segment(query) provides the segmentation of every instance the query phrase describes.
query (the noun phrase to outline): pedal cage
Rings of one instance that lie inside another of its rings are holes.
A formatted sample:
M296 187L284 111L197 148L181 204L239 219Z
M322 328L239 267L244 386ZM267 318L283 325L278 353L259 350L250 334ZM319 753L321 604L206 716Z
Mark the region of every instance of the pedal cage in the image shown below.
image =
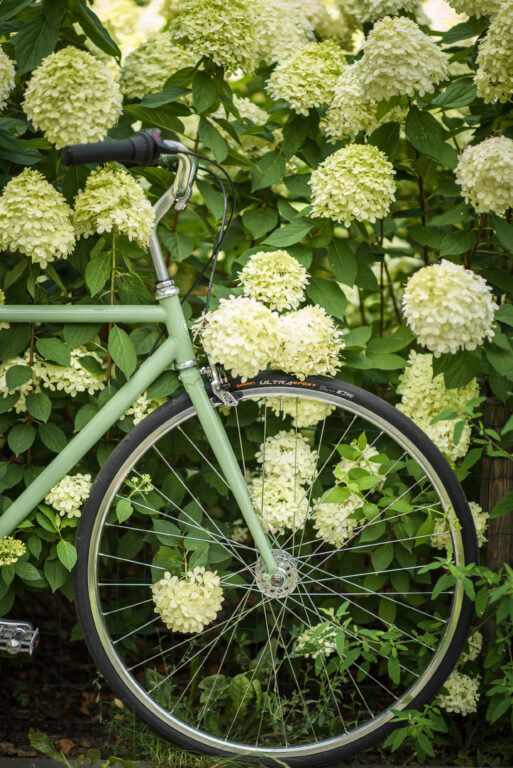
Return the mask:
M0 651L4 651L12 655L20 653L28 653L32 655L39 641L39 629L34 627L30 622L18 621L14 620L0 619Z

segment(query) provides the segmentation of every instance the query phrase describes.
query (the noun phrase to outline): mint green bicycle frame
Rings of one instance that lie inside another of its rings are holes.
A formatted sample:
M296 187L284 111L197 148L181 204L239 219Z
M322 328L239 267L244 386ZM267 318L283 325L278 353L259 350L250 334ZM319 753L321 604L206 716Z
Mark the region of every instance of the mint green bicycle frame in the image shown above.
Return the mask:
M173 204L177 210L184 210L191 193L191 187L196 171L196 162L188 155L178 154L179 166L173 187L165 193L155 205L155 224L150 244L150 251L157 277L156 297L159 304L113 306L107 305L75 306L20 305L0 306L0 322L50 323L157 323L165 325L169 338L142 364L125 384L79 432L0 517L0 537L10 535L16 528L44 498L51 488L65 476L115 423L130 406L166 368L173 364L180 373L180 379L197 412L198 417L267 569L269 577L279 571L269 541L260 524L251 501L244 478L219 417L208 395L196 360L190 335L178 295L178 289L169 277L156 234L157 223ZM185 147L175 142L169 143L186 151Z

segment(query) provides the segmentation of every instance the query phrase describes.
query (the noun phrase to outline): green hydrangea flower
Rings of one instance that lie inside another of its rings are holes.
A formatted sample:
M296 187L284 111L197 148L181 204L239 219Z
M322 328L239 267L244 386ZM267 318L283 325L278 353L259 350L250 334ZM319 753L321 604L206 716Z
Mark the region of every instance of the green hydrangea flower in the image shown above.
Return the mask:
M493 19L486 36L479 46L477 61L478 66L475 78L478 96L488 103L503 102L510 100L513 94L513 58L512 54L513 38L513 6L506 1Z
M253 10L255 14L258 32L257 37L257 59L267 64L279 63L314 39L312 26L307 17L307 10L308 4L301 3L301 8L291 0L253 0Z
M7 100L15 84L15 68L13 63L10 59L0 47L0 109L2 109L6 106Z
M501 0L447 0L448 4L457 12L478 18L482 16L491 16L497 13L503 5L508 4Z
M160 91L169 77L175 72L187 66L194 66L197 60L196 56L179 45L173 44L168 33L164 32L143 43L134 51L126 57L121 74L121 89L126 96L131 99L139 99L148 94Z
M4 566L14 564L26 551L25 543L10 536L5 537L0 537L0 566Z

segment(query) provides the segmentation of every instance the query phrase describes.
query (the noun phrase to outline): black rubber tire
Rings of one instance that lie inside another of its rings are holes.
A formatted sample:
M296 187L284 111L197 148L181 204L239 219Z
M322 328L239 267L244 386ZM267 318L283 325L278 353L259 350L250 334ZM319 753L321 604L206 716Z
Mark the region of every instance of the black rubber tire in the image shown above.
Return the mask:
M127 687L112 664L98 635L88 593L88 556L91 531L100 505L117 471L139 444L148 438L157 427L191 405L187 395L182 394L153 412L124 437L105 463L97 476L79 524L76 540L78 559L74 573L76 608L88 648L109 686L131 711L163 737L186 750L225 757L233 757L241 752L209 748L165 724L146 709L144 705ZM370 410L401 432L420 450L443 483L460 523L466 564L478 561L477 539L472 516L462 488L449 464L427 436L407 417L389 404L366 391L342 381L320 377L313 377L302 381L278 372L263 373L248 382L232 381L229 388L235 394L258 387L265 391L278 386L300 390L325 392ZM462 600L457 629L435 674L407 707L413 709L419 709L434 697L453 669L464 647L474 615L474 605L465 595ZM280 759L290 766L311 766L332 763L364 750L383 740L396 727L390 721L377 730L349 744L315 754L298 757L282 755ZM276 761L254 756L255 762L276 765ZM213 402L217 402L209 389L206 385Z

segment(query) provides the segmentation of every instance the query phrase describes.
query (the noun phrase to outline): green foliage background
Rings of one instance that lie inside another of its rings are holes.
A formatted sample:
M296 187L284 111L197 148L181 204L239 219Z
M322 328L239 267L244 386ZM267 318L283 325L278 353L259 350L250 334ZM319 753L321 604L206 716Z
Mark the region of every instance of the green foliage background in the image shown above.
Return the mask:
M348 228L308 216L310 171L341 145L326 144L319 127L321 111L312 109L307 117L297 115L284 103L273 103L263 89L271 68L262 68L253 76L230 82L209 59L171 75L162 91L125 104L123 115L109 137L122 139L134 133L134 124L160 129L164 138L184 139L229 168L235 176L238 212L226 241L215 279L212 308L220 298L240 293L234 279L252 252L285 248L311 272L307 299L322 306L348 329L341 377L395 402L394 386L416 339L403 322L400 307L401 286L411 271L444 258L472 267L492 285L500 306L495 338L479 350L443 356L435 361L435 373L444 372L447 388L463 386L478 375L484 396L494 394L509 404L513 378L513 275L513 228L510 210L504 218L477 215L462 199L454 179L459 135L472 129L474 143L496 133L513 138L512 104L487 105L477 98L471 76L455 76L430 95L411 101L400 99L382 105L383 113L399 102L410 109L404 127L390 121L381 126L368 138L393 161L399 190L389 219L374 225L357 223ZM0 503L3 510L113 393L151 349L160 331L153 326L125 327L108 335L108 327L55 325L14 325L0 332L0 354L2 362L32 347L46 360L67 365L71 348L88 343L101 350L109 366L109 385L98 397L80 393L73 401L60 391L31 395L25 416L11 410L18 396L15 390L27 373L13 368L6 384L13 392L0 400L0 432L3 436L0 469ZM17 67L16 88L0 118L0 182L2 186L26 166L39 169L71 203L94 166L67 168L56 150L26 121L21 105L27 80L46 54L70 44L86 50L89 41L120 63L121 51L84 0L5 0L0 5L0 42ZM3 253L0 262L0 283L8 304L146 303L152 298L152 276L146 253L125 238L97 237L79 240L73 255L42 270L20 253ZM77 520L62 519L42 503L19 528L29 552L16 564L2 568L0 583L0 615L5 615L25 590L59 590L72 599L70 571L74 561L73 538ZM491 703L483 696L484 708L497 731L496 748L513 720L513 682L510 644L513 631L513 572L500 575L478 569L478 615L498 620L499 628L489 645L483 671ZM187 211L167 216L159 229L171 272L183 292L189 288L210 253L222 212L222 197L212 180L201 176ZM475 67L477 41L489 25L487 18L461 23L438 38L454 60ZM513 429L500 436L476 432L475 444L457 471L461 480L478 474L483 445L494 441L494 450L509 450ZM94 475L133 420L125 417L83 461L79 470ZM462 720L454 715L446 743L456 740L464 755L473 751L482 720L479 715ZM233 94L247 95L270 113L264 130L241 118L233 103ZM155 201L173 181L173 171L160 168L135 168L133 173L146 179L150 200ZM269 150L254 163L225 140L249 133L269 140ZM169 397L179 389L176 375L169 370L149 389L148 397ZM205 280L186 304L189 318L198 316L204 306ZM470 478L466 484L470 499L477 498L476 482ZM229 118L212 117L221 104L228 110ZM275 144L272 130L282 130L282 139ZM188 132L197 115L197 132Z

